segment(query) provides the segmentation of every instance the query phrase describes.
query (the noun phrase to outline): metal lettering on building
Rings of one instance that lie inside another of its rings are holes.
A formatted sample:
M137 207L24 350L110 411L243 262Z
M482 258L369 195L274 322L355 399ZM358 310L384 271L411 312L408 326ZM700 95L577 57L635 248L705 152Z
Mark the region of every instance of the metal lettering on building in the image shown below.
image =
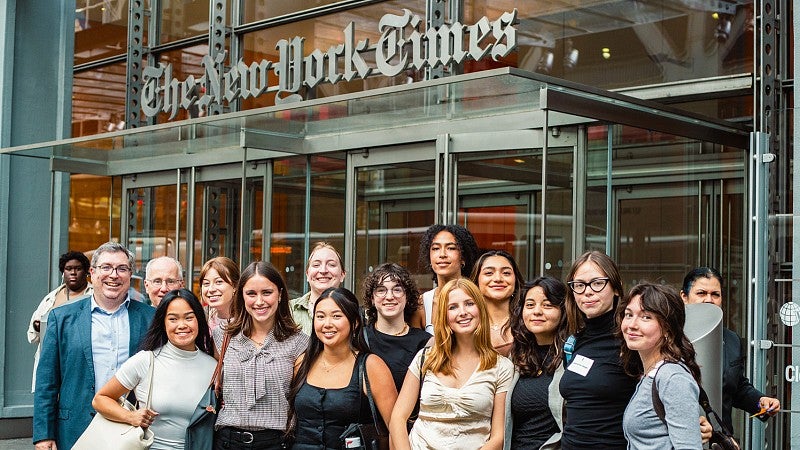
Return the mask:
M169 114L169 119L173 119L180 109L228 103L236 99L255 98L267 92L276 92L276 104L304 100L298 93L303 86L310 89L324 82L334 84L342 80L364 79L377 73L387 76L395 76L409 69L421 70L425 68L482 59L488 56L495 60L507 55L516 48L516 10L504 13L496 21L490 22L485 16L473 25L466 26L458 22L422 32L418 29L424 22L420 16L403 9L403 15L385 14L378 23L380 37L375 47L370 47L368 39L355 42L355 25L351 22L343 31L343 42L324 51L316 49L304 57L304 38L295 37L290 40L280 40L276 45L279 57L278 62L264 60L247 64L240 60L226 71L224 65L225 53L220 53L215 60L207 55L202 58L204 73L199 79L191 75L181 81L172 77L172 65L159 63L157 67L148 67L143 69L142 110L146 116L153 117L161 112ZM363 58L364 53L374 51L374 67ZM277 76L277 84L269 85L270 70Z

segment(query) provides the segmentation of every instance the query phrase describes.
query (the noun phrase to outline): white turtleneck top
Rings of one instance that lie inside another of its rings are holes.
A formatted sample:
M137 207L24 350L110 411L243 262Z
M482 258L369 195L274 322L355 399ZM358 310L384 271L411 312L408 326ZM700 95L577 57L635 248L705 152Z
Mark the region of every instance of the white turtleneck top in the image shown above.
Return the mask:
M170 450L184 447L186 429L198 403L208 387L216 365L215 358L199 350L191 351L180 350L169 342L160 349L155 351L153 392L150 407L159 414L151 426L155 439L151 449L156 450ZM124 363L115 375L119 382L125 387L134 391L142 408L147 398L149 364L149 351L140 351Z

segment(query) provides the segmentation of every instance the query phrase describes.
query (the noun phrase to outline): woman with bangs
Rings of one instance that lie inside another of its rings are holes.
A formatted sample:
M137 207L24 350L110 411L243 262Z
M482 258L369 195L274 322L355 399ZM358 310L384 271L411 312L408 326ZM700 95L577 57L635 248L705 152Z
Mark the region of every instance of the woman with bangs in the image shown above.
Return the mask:
M207 261L203 266L200 272L201 299L207 306L207 314L209 327L212 331L228 323L231 316L231 305L240 276L239 267L234 261L226 257L216 257Z
M478 287L468 279L460 278L447 282L440 290L436 299L437 309L434 315L434 345L427 350L422 350L411 363L390 421L390 432L394 450L447 448L502 449L503 442L506 395L513 372L513 364L494 350L491 345L489 319L485 300ZM419 398L420 404L418 418L407 436L405 426Z
M700 431L697 425L699 417L698 398L701 379L699 367L695 361L695 350L683 330L686 315L683 302L677 291L669 286L647 283L643 283L634 287L620 304L616 313L620 328L619 333L624 340L621 350L621 360L629 374L641 378L624 413L623 426L629 449L702 449L702 444ZM655 391L661 403L661 416L657 412Z
M511 330L513 341L510 357L515 366L515 374L508 392L506 407L504 450L552 450L560 448L563 401L558 389L563 370L563 346L566 336L567 322L565 308L566 286L556 278L545 276L525 284L521 298L512 304L511 321Z
M524 278L514 258L507 252L503 250L491 250L482 254L475 264L470 278L478 286L486 301L489 318L491 339L493 347L503 356L508 356L513 342L509 321L509 315L512 302L517 299L522 289Z
M379 356L390 368L396 387L399 392L410 363L414 356L431 340L431 335L424 330L410 326L410 321L419 308L419 292L416 284L406 269L396 263L385 263L374 270L364 281L364 307L368 325L364 327L366 342L371 352Z

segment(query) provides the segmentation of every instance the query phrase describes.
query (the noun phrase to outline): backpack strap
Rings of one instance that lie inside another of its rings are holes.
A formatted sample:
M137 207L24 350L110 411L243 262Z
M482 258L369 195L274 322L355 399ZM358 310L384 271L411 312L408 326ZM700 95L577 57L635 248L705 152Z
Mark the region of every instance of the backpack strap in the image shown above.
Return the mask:
M575 335L570 335L564 343L563 348L564 353L565 367L570 363L573 358L573 354L575 349L576 338Z

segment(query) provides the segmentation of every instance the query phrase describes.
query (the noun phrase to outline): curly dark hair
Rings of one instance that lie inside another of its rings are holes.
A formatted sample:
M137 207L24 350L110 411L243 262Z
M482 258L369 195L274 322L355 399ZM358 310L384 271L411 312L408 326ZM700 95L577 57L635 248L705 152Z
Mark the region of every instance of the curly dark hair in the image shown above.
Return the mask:
M88 258L84 253L76 251L71 250L61 255L60 255L58 264L59 272L63 273L65 269L66 264L71 260L75 260L79 261L84 271L88 273L90 268L90 262Z
M430 259L430 250L434 239L437 234L443 231L449 232L456 238L456 242L460 251L463 264L461 268L461 276L468 277L471 272L475 262L480 254L478 246L472 234L465 228L459 225L452 224L448 225L434 224L427 229L420 242L419 253L419 268L428 270L435 277Z
M632 288L625 298L619 304L616 311L617 327L615 334L617 339L622 341L620 357L626 372L632 376L640 376L645 372L638 352L630 350L625 343L620 325L625 317L626 309L634 297L639 297L642 310L651 313L656 319L661 327L662 337L659 350L665 361L686 364L697 383L701 385L701 376L700 369L695 360L695 349L683 330L686 316L684 304L677 290L671 286L652 283L640 283Z
M406 303L403 313L405 322L409 323L414 313L420 307L420 292L415 282L406 268L396 263L384 263L378 267L364 279L363 286L364 295L363 300L367 322L373 325L377 320L377 310L373 303L374 292L376 288L386 281L390 281L394 282L402 287L405 293Z
M526 283L520 296L512 301L510 321L513 342L509 357L523 376L535 376L542 372L552 375L562 363L563 355L563 347L567 334L567 316L565 306L567 290L566 285L558 279L550 276L543 276ZM524 322L522 313L524 309L528 292L535 287L540 287L543 291L546 298L552 305L558 307L561 315L551 347L547 353L554 355L548 360L542 359L535 348L538 344L535 334L528 330Z

